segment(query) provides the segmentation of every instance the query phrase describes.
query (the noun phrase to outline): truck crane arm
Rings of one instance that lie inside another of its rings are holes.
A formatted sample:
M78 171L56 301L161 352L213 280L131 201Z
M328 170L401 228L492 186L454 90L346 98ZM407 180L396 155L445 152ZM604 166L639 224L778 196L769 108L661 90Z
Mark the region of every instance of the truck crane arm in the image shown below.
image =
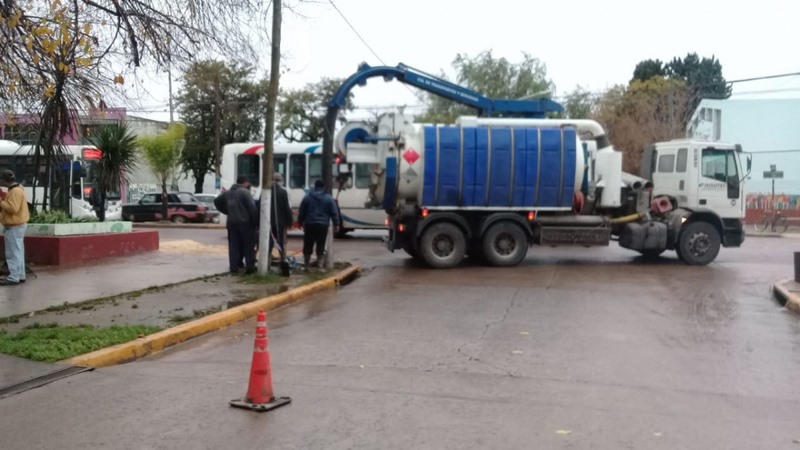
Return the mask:
M498 114L529 118L544 118L548 112L560 112L564 110L560 104L548 99L494 99L486 97L477 92L423 72L401 63L395 67L387 66L372 67L364 63L359 66L359 70L344 81L328 104L329 108L339 108L344 105L351 90L356 86L363 86L369 78L382 77L387 81L396 80L473 108L477 110L478 116L492 116Z

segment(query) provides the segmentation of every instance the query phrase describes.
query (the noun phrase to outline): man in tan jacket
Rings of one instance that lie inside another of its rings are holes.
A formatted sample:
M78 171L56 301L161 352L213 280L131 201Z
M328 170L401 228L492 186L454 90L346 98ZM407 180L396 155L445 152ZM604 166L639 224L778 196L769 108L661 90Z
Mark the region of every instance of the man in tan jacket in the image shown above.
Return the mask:
M0 285L17 285L25 282L26 276L25 261L24 238L29 218L28 205L23 186L16 182L15 174L9 170L3 170L0 174L0 186L5 187L7 192L0 191L0 222L4 228L4 238L6 262L9 270L9 276L4 280L0 279Z

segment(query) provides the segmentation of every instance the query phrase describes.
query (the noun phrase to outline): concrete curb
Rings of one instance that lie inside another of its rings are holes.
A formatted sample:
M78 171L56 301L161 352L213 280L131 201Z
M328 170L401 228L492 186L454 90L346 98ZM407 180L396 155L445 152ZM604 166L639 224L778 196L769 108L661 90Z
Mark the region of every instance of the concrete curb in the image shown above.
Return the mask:
M336 287L346 280L357 275L361 270L360 265L354 265L330 277L272 296L261 299L216 313L128 342L74 357L62 362L72 365L95 367L104 367L132 361L201 335L229 326L255 316L260 309L269 311L281 306L295 302L312 294Z
M786 308L796 313L800 313L800 295L794 294L787 289L783 284L794 280L792 279L787 279L773 283L773 293L780 298L785 305Z
M170 229L226 229L225 225L217 224L185 224L163 223L165 224L157 223L134 223L132 228L159 229L163 228Z

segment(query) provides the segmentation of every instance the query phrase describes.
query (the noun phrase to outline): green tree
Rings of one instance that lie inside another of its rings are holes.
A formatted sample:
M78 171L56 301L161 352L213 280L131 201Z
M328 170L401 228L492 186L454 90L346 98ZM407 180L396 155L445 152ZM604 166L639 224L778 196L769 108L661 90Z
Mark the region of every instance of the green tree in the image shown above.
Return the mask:
M489 98L517 99L539 95L545 92L553 92L556 86L547 77L546 64L524 52L521 62L512 62L504 58L494 58L490 49L472 57L459 53L451 64L456 72L456 82ZM459 115L475 115L474 109L433 94L428 94L428 108L416 120L422 122L452 123ZM443 78L448 78L442 73Z
M718 99L728 98L731 93L731 88L722 74L722 66L719 60L714 57L708 58L700 58L697 53L689 53L683 58L675 58L664 67L668 77L684 80L691 92L692 98L691 108L693 112L703 98Z
M181 151L187 127L181 123L172 123L167 130L155 136L139 137L138 143L142 151L142 156L156 177L162 188L162 220L168 220L168 192L167 185L179 164Z
M596 100L596 95L580 86L576 86L574 90L566 95L563 102L564 110L563 117L571 119L585 119L591 116Z
M275 128L279 134L290 142L316 142L322 140L324 133L324 122L327 103L332 97L344 80L339 78L324 78L318 82L308 84L302 89L291 89L281 92L277 105L279 118ZM344 107L340 109L339 122L346 123L345 113L354 109L352 101L353 95L351 92Z
M636 80L645 81L655 76L666 77L666 70L662 61L655 59L648 59L640 62L635 67L632 81Z
M712 56L711 58L701 57L696 53L689 53L684 58L676 57L666 64L657 59L650 59L639 62L635 68L631 83L637 81L646 81L654 77L664 77L683 81L688 89L691 99L689 107L690 113L695 110L703 98L716 99L728 98L731 94L731 88L722 74L722 66L719 60Z
M138 156L136 138L126 124L110 124L102 127L91 137L91 141L102 153L100 158L95 167L96 175L96 186L100 195L101 207L105 208L106 197L108 192L114 192L120 189L122 185L128 185L129 175L138 165Z
M207 60L194 63L184 72L184 83L177 97L177 105L183 121L187 125L186 138L186 145L180 158L184 173L191 173L195 180L195 192L202 192L203 181L208 172L218 172L220 162L218 157L221 146L234 142L249 142L262 139L263 121L266 99L266 81L255 81L255 71L252 66L241 63L227 63L219 61Z

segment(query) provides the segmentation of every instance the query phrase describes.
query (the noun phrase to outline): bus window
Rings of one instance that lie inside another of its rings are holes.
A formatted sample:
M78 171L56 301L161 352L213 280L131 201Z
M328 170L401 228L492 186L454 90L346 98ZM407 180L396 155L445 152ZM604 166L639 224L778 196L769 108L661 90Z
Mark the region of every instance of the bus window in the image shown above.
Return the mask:
M322 155L310 155L309 162L309 188L313 187L315 182L322 179Z
M291 154L289 160L290 166L289 168L291 173L289 181L289 187L295 189L303 189L306 185L306 154Z
M355 184L356 188L360 189L364 189L369 188L370 180L372 171L370 165L371 164L367 164L360 163L355 165Z
M286 159L286 155L273 155L273 168L274 172L280 173L284 180L286 180L287 174Z
M237 156L237 166L236 177L243 176L247 178L251 185L257 187L260 183L260 167L261 159L260 155L246 155L242 154Z

